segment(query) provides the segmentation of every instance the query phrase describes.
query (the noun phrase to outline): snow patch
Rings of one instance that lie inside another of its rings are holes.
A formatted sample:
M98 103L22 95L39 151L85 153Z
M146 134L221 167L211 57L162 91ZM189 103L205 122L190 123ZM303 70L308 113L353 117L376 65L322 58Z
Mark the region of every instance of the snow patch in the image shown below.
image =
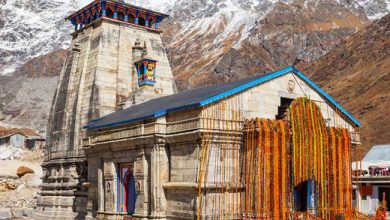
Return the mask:
M186 19L182 19L180 22L183 27L178 39L179 41L194 35L195 32L199 36L217 35L212 42L215 46L229 39L233 40L233 47L239 47L241 42L249 37L251 31L258 21L259 21L271 11L274 5L279 0L226 0L215 3L211 0L207 0L201 4L196 4L186 0L176 1L174 12L181 11L190 11L194 13L193 15Z
M364 11L365 10L367 17L371 20L376 20L380 19L390 13L390 0L357 0L356 2L357 6L363 7Z
M39 0L35 1L29 0L8 0L1 8L4 25L1 30L0 35L0 53L4 54L0 59L0 75L6 75L11 73L18 67L30 59L53 51L61 48L65 48L69 45L71 37L69 35L72 30L71 26L64 21L64 18L76 10L78 6L77 2L68 0Z
M24 153L25 155L25 150L11 146L7 145L0 145L0 160L10 160L19 159Z

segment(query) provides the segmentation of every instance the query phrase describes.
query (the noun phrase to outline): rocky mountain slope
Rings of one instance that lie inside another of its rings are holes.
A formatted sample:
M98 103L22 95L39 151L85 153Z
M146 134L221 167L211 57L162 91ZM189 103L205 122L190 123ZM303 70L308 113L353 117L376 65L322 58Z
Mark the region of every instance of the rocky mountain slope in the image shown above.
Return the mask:
M380 20L375 22L361 30L341 43L333 50L325 56L312 64L308 65L300 65L300 68L308 72L312 73L312 79L320 85L358 118L363 123L363 139L364 147L367 149L374 144L388 144L390 141L390 77L390 14Z
M10 76L4 76L0 75L0 115L2 115L1 122L11 125L30 127L43 131L45 130L49 112L56 87L60 71L66 56L66 50L59 50L48 54L31 59L27 63L20 67Z
M269 0L250 0L200 1L178 0L171 11L172 17L165 27L169 32L164 35L173 69L178 81L179 89L185 89L201 86L206 81L210 84L229 81L280 68L302 61L309 62L315 61L332 49L343 39L369 23L363 2L351 1L321 0L289 0L285 1ZM370 1L365 1L366 7ZM386 10L388 4L384 2ZM374 15L379 16L380 12Z

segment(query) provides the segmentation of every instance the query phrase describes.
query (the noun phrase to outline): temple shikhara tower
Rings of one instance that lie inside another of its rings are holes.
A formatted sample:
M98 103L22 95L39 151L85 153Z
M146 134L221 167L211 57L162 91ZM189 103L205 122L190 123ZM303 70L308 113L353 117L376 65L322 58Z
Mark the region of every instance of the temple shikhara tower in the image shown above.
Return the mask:
M220 85L215 85L176 94L174 79L160 36L159 25L167 15L113 0L96 0L67 18L75 27L71 47L64 65L51 111L48 128L45 158L43 165L45 174L35 219L194 219L260 219L279 220L302 219L369 219L357 211L353 206L351 161L357 159L356 152L360 147L360 122L323 90L295 67L288 67L274 72Z
M161 22L167 15L113 0L96 0L67 18L74 26L73 39L62 71L52 107L49 122L47 136L47 143L43 167L46 174L43 181L42 190L38 203L38 212L36 218L45 220L58 218L81 219L86 216L87 191L83 183L87 181L87 163L81 141L87 135L83 128L88 122L126 107L141 103L154 98L173 94L175 90L175 85L172 73L160 35L159 27Z

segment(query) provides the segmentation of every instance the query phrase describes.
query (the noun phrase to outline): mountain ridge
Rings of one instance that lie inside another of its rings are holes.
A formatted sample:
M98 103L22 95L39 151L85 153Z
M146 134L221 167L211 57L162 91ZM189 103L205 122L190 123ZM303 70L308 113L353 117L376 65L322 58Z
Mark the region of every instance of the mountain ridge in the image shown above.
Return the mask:
M186 90L212 84L234 81L243 78L268 72L292 65L304 66L304 72L317 70L316 62L321 60L346 42L346 38L353 36L372 22L367 17L374 19L389 11L390 0L369 1L365 0L354 1L344 0L246 0L242 1L234 0L201 1L177 0L164 6L165 10L173 16L162 23L163 39L179 89ZM0 115L5 115L4 123L45 130L51 102L65 57L66 51L61 49L68 44L72 28L69 24L65 25L62 15L70 13L78 8L75 1L56 0L50 3L45 0L38 0L46 7L57 7L51 13L62 10L45 28L33 30L45 35L41 40L34 36L32 46L38 45L37 49L29 51L28 47L21 51L5 51L0 42L0 55L9 54L0 59L0 69L18 59L17 66L10 66L18 70L6 76L0 76L0 85L3 89L0 93ZM27 10L34 10L38 8L28 6L29 0L0 0L0 5L20 3L26 4L18 7ZM24 35L17 32L9 36L3 34L17 29L18 25L0 33L0 38L10 41L16 36L14 43ZM7 20L12 13L0 8L0 27L10 27ZM324 76L318 82L337 99L339 93L328 88L328 83L332 81ZM355 114L360 114L357 107L342 98L340 102ZM43 33L47 28L57 30L52 39L50 33ZM33 53L42 51L55 51L39 56ZM370 112L371 104L361 111ZM21 28L21 32L27 30L29 26ZM38 10L29 13L43 13ZM328 61L337 63L337 59ZM368 39L358 39L364 42ZM318 71L324 71L319 66ZM23 38L23 42L29 40ZM45 41L50 41L47 45Z
M363 9L349 3L334 1L293 0L285 1L244 1L226 0L216 4L210 4L211 1L197 2L182 0L175 3L175 9L171 11L172 17L162 26L171 31L164 35L169 55L180 89L195 88L203 84L206 78L210 84L229 81L279 68L293 64L298 60L310 62L322 56L332 49L342 39L348 36L369 23ZM239 76L230 72L226 74L226 66L234 66L234 70L246 73ZM238 57L241 63L226 63L230 57ZM248 69L257 71L248 72Z

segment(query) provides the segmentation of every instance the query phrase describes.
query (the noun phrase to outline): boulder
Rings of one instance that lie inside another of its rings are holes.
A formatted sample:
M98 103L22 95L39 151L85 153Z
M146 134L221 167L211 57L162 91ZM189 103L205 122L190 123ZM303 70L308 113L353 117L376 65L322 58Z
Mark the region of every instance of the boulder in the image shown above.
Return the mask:
M20 178L17 174L17 169L22 166L24 166L34 170L34 173L41 177L42 175L42 168L40 162L33 163L25 161L15 160L0 160L0 177L11 176L16 178Z
M23 177L22 176L20 180L24 182L27 186L38 187L42 183L42 179L37 175L33 173L27 173L29 174L25 174Z
M30 173L34 173L34 170L28 167L24 166L20 166L17 170L16 172L19 177L21 177L25 175L26 174Z
M9 208L4 208L0 209L0 220L2 220L11 219L12 217L11 212Z

